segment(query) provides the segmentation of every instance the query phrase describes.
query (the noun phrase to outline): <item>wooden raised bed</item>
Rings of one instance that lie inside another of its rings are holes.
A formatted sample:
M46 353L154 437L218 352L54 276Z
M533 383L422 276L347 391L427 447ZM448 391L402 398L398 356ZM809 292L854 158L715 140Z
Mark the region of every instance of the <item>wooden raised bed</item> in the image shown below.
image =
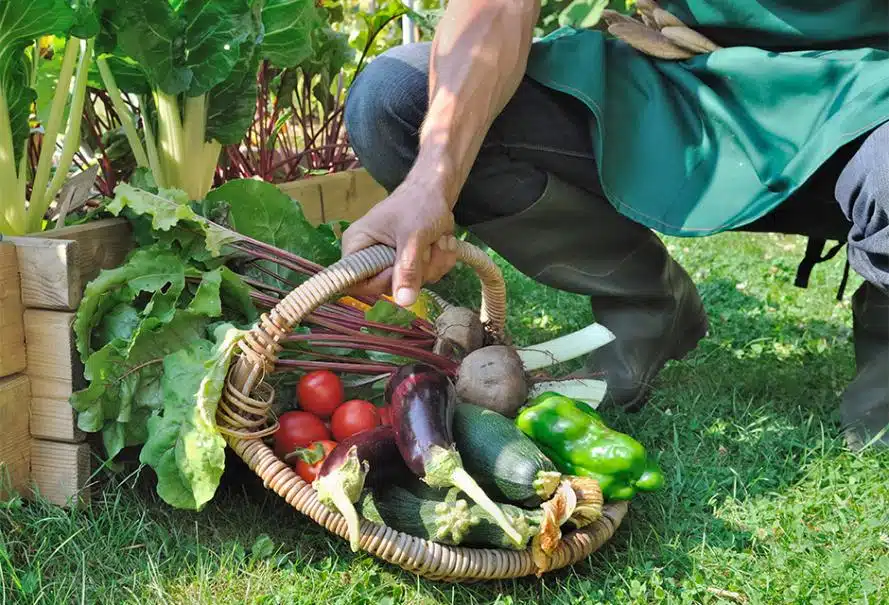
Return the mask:
M69 403L70 394L84 386L83 369L73 343L72 322L86 284L102 270L120 265L131 248L131 232L124 219L109 219L85 225L62 228L27 237L7 238L0 241L0 502L15 493L27 498L36 494L59 506L82 506L91 500L91 477L100 458L93 456L85 435L77 429L75 414ZM300 202L308 219L315 224L336 220L355 221L387 193L361 169L305 179L279 185L286 194Z

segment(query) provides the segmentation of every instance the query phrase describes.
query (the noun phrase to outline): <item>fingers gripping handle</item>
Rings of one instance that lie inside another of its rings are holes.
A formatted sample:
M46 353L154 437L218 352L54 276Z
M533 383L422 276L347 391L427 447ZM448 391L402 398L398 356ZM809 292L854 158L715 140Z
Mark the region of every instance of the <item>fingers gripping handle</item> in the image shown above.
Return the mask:
M396 250L384 245L374 245L347 256L316 274L291 292L269 313L261 316L260 321L250 332L241 344L242 353L232 370L231 379L233 386L243 393L249 393L266 372L273 368L281 348L280 339L321 305L340 296L353 286L363 282L393 266L396 260ZM473 268L481 281L482 289L481 320L496 334L502 334L505 325L506 307L505 284L500 269L486 253L471 244L460 241L457 250L457 259Z

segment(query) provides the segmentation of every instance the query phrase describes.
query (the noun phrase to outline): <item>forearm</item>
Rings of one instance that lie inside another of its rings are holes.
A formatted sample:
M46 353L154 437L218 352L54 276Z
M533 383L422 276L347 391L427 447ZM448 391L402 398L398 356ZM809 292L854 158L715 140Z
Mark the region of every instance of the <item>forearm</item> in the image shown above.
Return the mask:
M465 182L489 128L516 90L524 75L533 32L540 10L540 0L450 0L432 43L430 68L429 101L427 116L421 129L419 153L409 179L438 189L453 209L460 190Z

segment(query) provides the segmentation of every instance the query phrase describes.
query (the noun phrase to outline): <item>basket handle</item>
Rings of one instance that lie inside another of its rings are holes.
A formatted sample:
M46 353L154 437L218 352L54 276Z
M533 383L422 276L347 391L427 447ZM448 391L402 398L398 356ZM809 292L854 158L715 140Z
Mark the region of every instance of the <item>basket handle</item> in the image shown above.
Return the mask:
M344 257L308 279L284 298L268 313L263 315L241 344L242 355L238 357L230 375L231 385L242 393L250 393L264 374L273 367L281 350L280 339L321 305L342 295L349 288L365 281L394 265L396 258L395 249L385 245L374 245ZM480 319L495 335L502 335L506 317L506 296L505 283L500 269L487 254L472 244L458 240L457 259L473 268L480 279L482 290Z

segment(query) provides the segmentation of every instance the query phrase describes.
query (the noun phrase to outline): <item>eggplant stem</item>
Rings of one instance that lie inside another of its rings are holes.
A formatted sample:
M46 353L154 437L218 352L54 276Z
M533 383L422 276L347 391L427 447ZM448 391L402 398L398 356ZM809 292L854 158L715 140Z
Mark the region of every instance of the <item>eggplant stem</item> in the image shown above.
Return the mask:
M357 552L360 548L360 520L356 509L353 502L349 499L345 491L340 485L329 490L328 494L337 509L344 518L347 524L350 546L353 552Z
M316 490L320 502L329 508L336 508L345 519L347 524L350 545L354 553L360 548L360 522L357 511L354 505L360 498L369 468L358 457L356 446L352 446L340 466L326 475L318 477L313 483L312 487Z
M450 479L452 484L457 487L484 510L516 545L521 545L525 541L521 533L516 529L496 503L492 501L465 469L461 466L457 466L452 470Z

